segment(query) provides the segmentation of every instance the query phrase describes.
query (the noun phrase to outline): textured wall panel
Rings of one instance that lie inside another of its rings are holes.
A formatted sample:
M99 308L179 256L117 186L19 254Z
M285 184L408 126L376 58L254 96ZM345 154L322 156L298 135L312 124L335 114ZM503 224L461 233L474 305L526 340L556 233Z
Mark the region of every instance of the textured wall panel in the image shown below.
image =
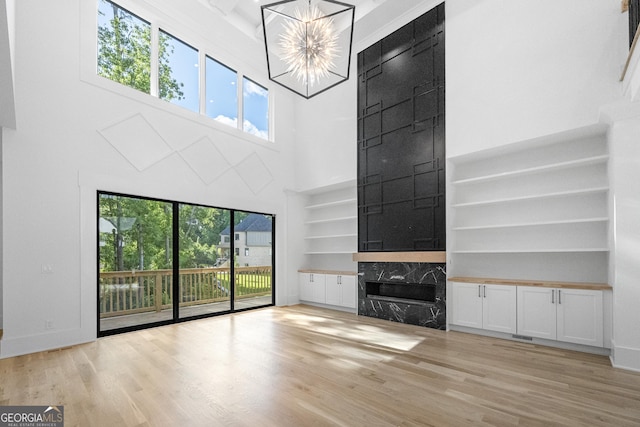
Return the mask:
M178 153L183 159L201 179L206 184L211 184L221 175L227 171L231 167L229 163L220 151L208 137L204 137Z
M99 130L99 133L128 161L139 171L143 171L171 154L173 150L141 114L136 114L132 116Z
M445 250L445 131L444 4L434 9L358 54L358 171L359 251Z

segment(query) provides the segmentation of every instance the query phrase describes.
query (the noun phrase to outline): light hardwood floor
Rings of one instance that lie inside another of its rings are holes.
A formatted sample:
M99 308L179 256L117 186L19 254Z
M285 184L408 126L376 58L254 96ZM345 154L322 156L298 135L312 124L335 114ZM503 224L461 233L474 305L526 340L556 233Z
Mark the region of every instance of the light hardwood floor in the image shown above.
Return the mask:
M636 426L640 425L640 374L611 368L607 357L598 356L453 332L444 332L301 305L290 307L273 307L103 338L95 342L66 349L0 360L0 405L65 405L66 426L183 426L484 426Z

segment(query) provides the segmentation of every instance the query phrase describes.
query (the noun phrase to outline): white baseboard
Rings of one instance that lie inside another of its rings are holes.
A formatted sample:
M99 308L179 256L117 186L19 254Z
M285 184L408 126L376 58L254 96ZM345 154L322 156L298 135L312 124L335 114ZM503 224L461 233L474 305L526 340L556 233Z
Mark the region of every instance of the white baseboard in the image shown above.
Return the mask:
M94 341L96 340L96 336L79 329L56 331L48 333L19 337L13 337L5 336L2 342L2 346L0 354L0 359L18 356L45 351L54 350Z
M613 366L617 368L639 372L640 372L640 349L620 346L616 346L615 340L612 340L612 351L610 359Z
M605 356L610 356L611 352L610 349L602 347L596 347L559 341L535 338L520 339L511 334L466 327L455 325L449 325L449 330L468 333L513 341L541 345L569 350L577 351Z

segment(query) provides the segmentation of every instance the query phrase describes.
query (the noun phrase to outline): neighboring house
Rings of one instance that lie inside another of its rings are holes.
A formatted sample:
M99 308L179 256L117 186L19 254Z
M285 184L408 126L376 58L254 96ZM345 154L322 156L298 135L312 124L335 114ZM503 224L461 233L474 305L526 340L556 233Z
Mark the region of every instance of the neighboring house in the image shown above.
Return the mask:
M262 215L252 213L234 227L234 248L236 265L241 266L270 266L272 263L272 223L270 219ZM231 245L230 227L226 227L221 233L221 238L218 247L218 251L219 259L224 259L224 265L228 265L229 256Z

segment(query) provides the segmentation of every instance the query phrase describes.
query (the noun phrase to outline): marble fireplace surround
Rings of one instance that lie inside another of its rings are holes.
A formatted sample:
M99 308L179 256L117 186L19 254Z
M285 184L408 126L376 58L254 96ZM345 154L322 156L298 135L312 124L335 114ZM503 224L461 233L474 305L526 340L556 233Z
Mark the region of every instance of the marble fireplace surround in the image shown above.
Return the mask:
M446 330L446 252L362 252L353 255L354 261L358 262L358 314L366 316L438 329Z

